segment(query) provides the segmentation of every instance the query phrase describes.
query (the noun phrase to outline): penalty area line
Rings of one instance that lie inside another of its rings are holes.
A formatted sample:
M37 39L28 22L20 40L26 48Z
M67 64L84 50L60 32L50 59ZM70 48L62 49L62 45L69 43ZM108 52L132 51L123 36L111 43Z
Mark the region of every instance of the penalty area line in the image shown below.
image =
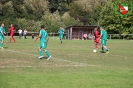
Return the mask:
M74 62L75 61L65 60L61 59L52 57L52 60L58 61L56 60L63 62L67 62L72 64L76 64L73 66L95 66L100 67L97 65L92 65L84 63ZM12 50L8 49L4 49L5 51L9 51L10 52L22 54L26 55L30 56L28 55L32 56L36 56L37 58L38 55L27 53L19 51ZM71 65L70 64L70 66L71 66Z

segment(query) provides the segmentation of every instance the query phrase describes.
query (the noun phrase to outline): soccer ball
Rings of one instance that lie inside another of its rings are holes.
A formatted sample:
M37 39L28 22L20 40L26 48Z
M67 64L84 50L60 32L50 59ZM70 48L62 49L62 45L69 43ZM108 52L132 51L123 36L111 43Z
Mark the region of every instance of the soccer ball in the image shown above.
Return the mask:
M94 49L93 52L96 53L96 49Z

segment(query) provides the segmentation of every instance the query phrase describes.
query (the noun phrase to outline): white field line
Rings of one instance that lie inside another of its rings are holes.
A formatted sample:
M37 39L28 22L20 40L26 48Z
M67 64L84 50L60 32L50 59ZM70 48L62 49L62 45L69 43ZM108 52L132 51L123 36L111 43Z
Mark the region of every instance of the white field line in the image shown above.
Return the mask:
M84 63L75 62L73 61L60 59L52 57L51 58L51 59L57 61L57 60L63 62L67 62L75 65L64 65L65 66L95 66L100 67L97 65L92 65ZM37 57L38 55L27 53L19 51L16 51L8 49L3 49L6 51L17 53L30 56L34 56ZM32 66L28 66L26 67L30 67ZM20 67L24 67L22 66L20 66ZM63 68L63 64L62 66ZM0 67L1 67L1 66L0 65ZM19 67L19 66L18 66L18 67Z

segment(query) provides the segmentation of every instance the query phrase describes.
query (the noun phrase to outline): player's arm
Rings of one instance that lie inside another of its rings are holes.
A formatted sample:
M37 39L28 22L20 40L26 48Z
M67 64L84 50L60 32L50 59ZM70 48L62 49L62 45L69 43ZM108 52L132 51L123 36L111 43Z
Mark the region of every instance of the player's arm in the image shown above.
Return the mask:
M6 34L5 28L3 31L3 34Z
M10 26L8 30L10 31L11 30Z
M95 33L92 34L92 39L95 40Z
M60 34L60 30L58 30L59 35Z
M49 36L48 38L48 33L46 33L46 44L48 44Z
M39 37L40 39L41 35L40 33L38 37L34 39L34 41L38 40Z
M14 33L15 29L14 26L13 28L12 26L11 29Z
M64 35L65 30L64 32L64 28L62 28L63 32Z
M4 33L5 34L6 34L5 30L3 33L1 29L0 30L0 31L3 37L5 37Z
M47 36L46 43L47 45L48 43L49 38Z
M102 35L102 30L99 38L101 38L103 34Z
M2 33L5 34L6 34L6 32Z
M64 28L62 26L63 34L64 32Z
M1 31L2 36L5 37L5 36Z

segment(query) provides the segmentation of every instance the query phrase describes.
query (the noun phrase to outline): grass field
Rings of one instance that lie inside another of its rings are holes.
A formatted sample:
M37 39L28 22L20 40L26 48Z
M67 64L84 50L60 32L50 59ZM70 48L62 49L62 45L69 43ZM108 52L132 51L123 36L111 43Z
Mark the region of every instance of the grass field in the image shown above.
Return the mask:
M9 44L7 43L9 38L5 38L5 42L4 46L6 48L3 50L0 49L0 88L133 88L133 41L127 40L109 40L107 43L110 52L109 54L101 53L100 52L101 49L98 50L97 53L93 53L94 44L93 41L89 40L65 40L64 39L63 44L59 44L59 40L50 38L49 43L47 48L51 54L52 57L48 62L45 57L41 60L37 59L39 55L37 49L39 41L35 42L34 43L32 39L17 39L17 43L11 43ZM46 56L44 53L43 51L43 55Z

